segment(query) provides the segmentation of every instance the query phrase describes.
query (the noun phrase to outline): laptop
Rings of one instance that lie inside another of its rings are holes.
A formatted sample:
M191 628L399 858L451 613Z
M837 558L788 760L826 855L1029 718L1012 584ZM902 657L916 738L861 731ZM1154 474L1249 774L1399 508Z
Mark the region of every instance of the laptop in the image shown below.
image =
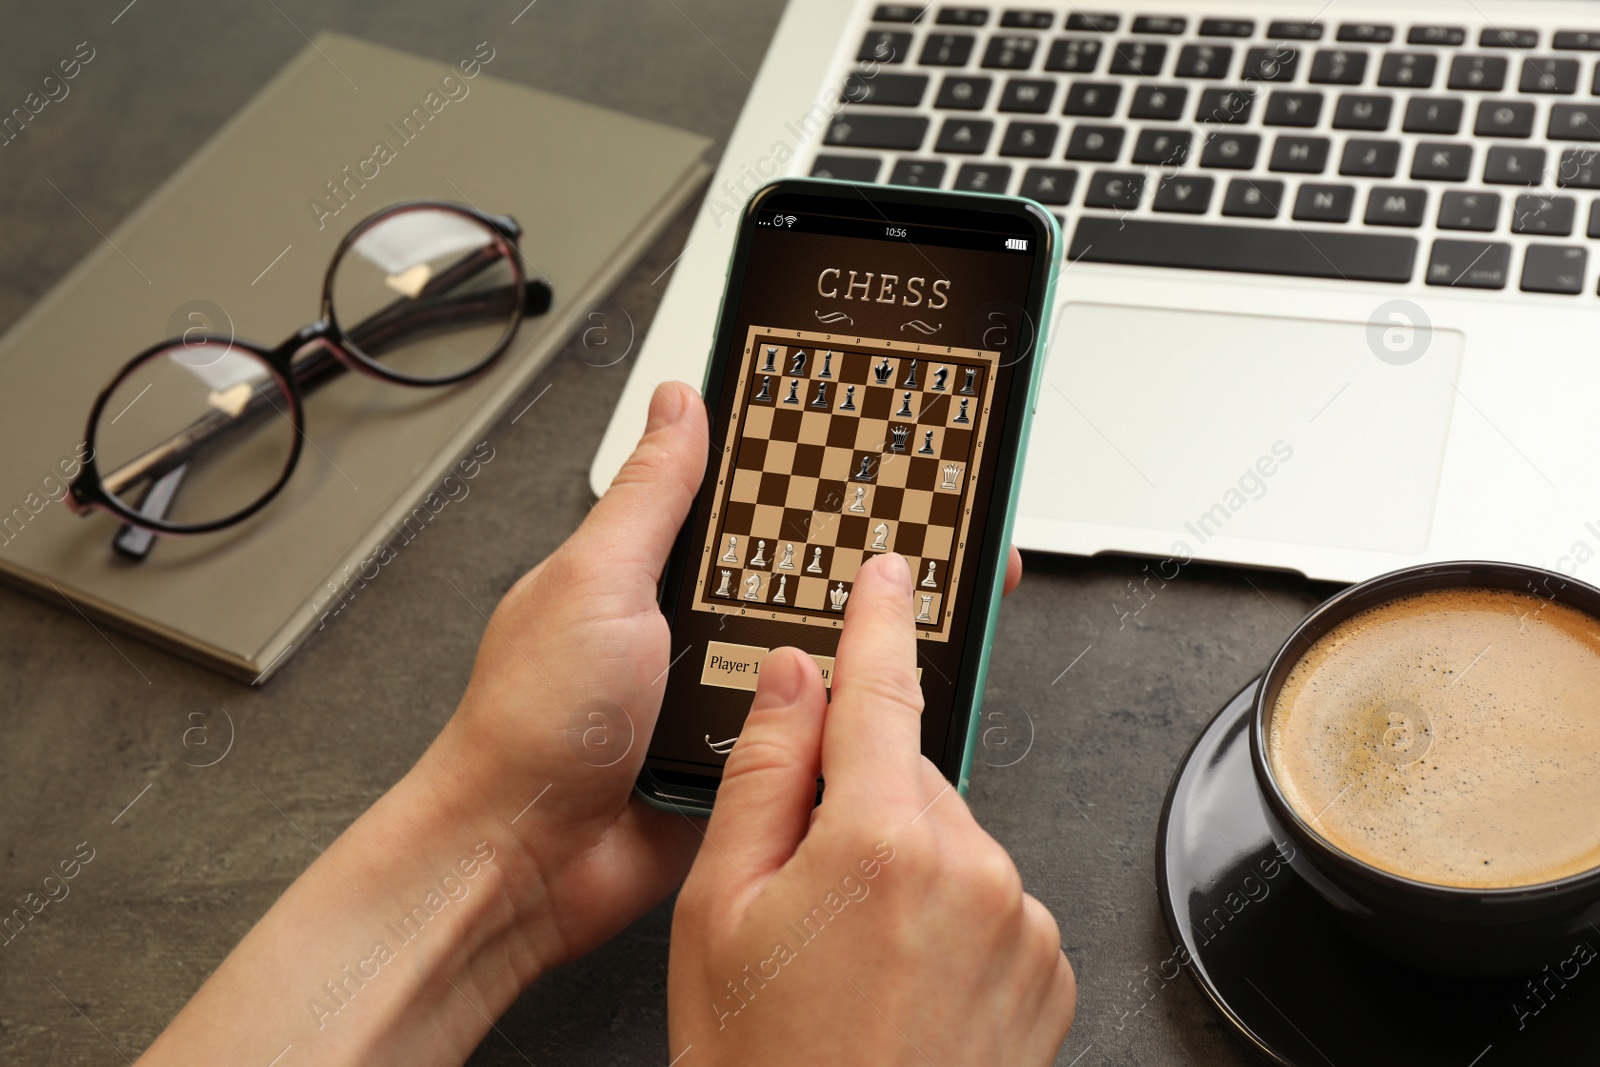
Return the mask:
M1336 4L1255 0L897 5L853 0L798 0L787 7L591 472L601 493L637 439L652 387L668 377L700 384L741 204L764 181L790 174L1016 194L1044 203L1062 219L1065 261L1014 538L1022 548L1070 554L1130 553L1159 558L1164 578L1190 559L1295 570L1315 579L1355 581L1404 565L1454 558L1500 558L1600 579L1600 448L1589 425L1600 386L1600 4L1575 0L1340 0Z

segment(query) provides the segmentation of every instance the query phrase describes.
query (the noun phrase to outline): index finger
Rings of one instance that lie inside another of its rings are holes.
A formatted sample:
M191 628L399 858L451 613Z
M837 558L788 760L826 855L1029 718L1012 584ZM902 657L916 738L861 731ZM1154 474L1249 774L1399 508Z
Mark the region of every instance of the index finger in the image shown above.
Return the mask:
M912 606L912 579L907 561L896 552L866 562L858 573L846 605L846 617L834 664L831 701L825 723L821 767L829 788L866 786L920 796L919 769L923 701L916 670L916 635Z

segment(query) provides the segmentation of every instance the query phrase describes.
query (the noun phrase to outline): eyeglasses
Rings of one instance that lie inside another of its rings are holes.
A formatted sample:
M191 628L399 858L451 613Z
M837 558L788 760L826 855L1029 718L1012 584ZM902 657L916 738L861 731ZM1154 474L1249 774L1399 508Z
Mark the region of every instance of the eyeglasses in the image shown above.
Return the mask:
M320 318L273 348L211 333L191 332L164 341L135 356L101 391L91 410L85 435L89 457L69 490L68 505L80 515L107 510L125 523L113 544L119 553L139 560L149 552L154 535L201 535L240 523L262 509L285 486L301 454L304 432L303 399L350 369L404 386L437 388L469 379L493 365L506 352L523 318L547 312L553 295L547 283L526 280L517 247L522 231L516 220L441 201L414 201L391 206L362 221L339 243L324 279Z

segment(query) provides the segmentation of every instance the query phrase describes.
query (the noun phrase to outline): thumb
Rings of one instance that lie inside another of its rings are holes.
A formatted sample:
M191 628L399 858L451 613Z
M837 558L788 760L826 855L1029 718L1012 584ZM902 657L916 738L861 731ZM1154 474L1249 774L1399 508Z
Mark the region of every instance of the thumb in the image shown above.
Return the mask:
M758 685L749 716L728 759L706 835L715 850L701 850L704 862L731 864L738 876L732 882L739 889L778 870L793 854L806 833L815 803L823 724L828 701L819 669L811 657L794 648L777 648L761 662Z

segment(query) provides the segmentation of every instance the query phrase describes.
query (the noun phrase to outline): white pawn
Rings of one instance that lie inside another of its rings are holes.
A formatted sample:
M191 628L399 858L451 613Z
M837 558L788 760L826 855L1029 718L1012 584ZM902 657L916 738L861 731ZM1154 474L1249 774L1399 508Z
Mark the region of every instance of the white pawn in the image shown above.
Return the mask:
M784 548L784 552L777 566L778 570L794 570L793 558L794 552L794 545L791 543L787 543Z
M848 510L855 513L864 513L866 510L864 506L864 498L866 490L864 486L858 486L855 490L855 494L854 499Z
M760 567L765 566L767 562L764 557L765 545L765 540L759 540L757 550L755 556L749 561L749 565L753 567Z
M806 568L806 573L815 574L823 574L823 569L821 565L822 555L822 547L814 547L814 551L812 561Z
M934 577L936 565L936 561L929 560L927 567L927 574L920 584L923 588L937 588L937 584Z
M733 535L729 535L727 541L727 549L721 558L722 562L738 563L737 547L738 539Z

